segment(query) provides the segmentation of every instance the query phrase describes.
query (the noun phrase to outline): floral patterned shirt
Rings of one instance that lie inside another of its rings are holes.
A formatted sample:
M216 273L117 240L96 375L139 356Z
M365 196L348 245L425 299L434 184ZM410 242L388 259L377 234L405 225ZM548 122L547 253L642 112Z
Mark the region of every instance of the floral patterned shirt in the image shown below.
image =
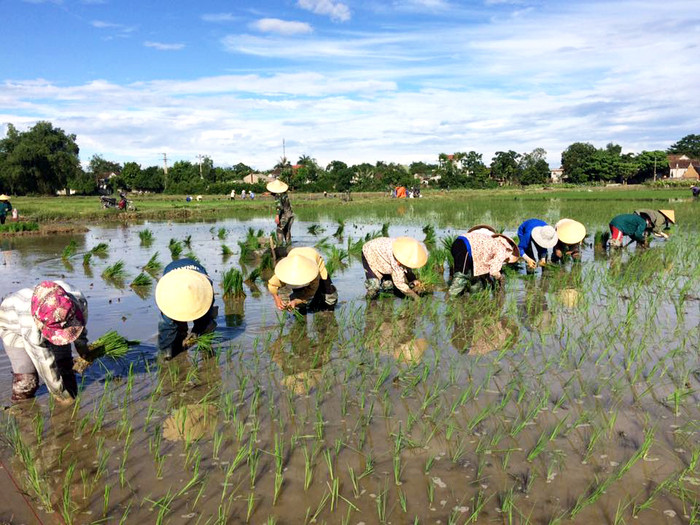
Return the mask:
M407 295L411 290L406 278L407 269L398 262L393 254L392 246L394 239L386 237L380 237L363 244L362 252L372 272L377 276L390 275L393 282L397 289Z
M494 237L478 232L474 232L465 234L471 246L471 251L473 263L473 275L475 277L487 274L494 276L499 275L503 265L512 252L512 248L506 240L501 237Z

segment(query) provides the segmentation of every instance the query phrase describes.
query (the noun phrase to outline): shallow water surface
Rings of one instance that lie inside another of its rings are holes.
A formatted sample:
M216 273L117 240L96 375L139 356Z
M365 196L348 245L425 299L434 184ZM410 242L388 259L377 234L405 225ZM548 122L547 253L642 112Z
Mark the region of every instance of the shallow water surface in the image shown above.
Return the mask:
M107 241L110 255L84 268L80 252L66 261L60 256L70 237L4 239L1 295L44 278L62 278L84 291L90 304L89 333L92 338L112 329L141 342L124 361L95 363L85 375L79 400L73 407L53 407L43 386L35 404L8 409L2 419L6 440L2 455L4 468L27 491L27 499L20 498L7 480L0 481L14 508L0 509L0 519L31 521L33 511L45 522L141 521L171 523L304 523L414 523L554 523L564 521L583 523L698 523L700 491L698 422L700 288L697 229L683 227L669 240L613 258L586 245L582 264L551 270L532 278L512 269L503 294L482 293L447 301L443 283L417 303L387 296L368 304L364 299L363 274L359 259L351 257L332 277L341 297L337 310L299 318L278 312L262 281L247 286L243 304L222 300L218 277L230 266L241 267L238 255L223 259L222 242L235 251L248 228L271 230L269 218L244 221L150 223L128 227L96 226L75 239L81 252ZM138 295L128 285L157 250L164 265L171 260L167 241L191 235L191 250L203 262L215 284L220 340L213 358L193 351L167 363L157 359L154 345L159 314L150 289ZM382 227L378 221L347 219L342 240L332 236L338 224L328 218L318 221L324 232L309 234L310 221L294 223L294 245L342 246ZM449 227L437 230L438 239L455 232L457 218L403 213L390 221L389 235L425 236L420 229L428 222ZM103 269L122 258L129 274L122 285L101 279ZM0 354L0 395L9 402L11 373L6 357ZM490 221L512 234L518 223L470 211L476 223ZM146 227L154 232L153 244L143 247L137 233ZM602 230L606 224L592 221L588 231Z

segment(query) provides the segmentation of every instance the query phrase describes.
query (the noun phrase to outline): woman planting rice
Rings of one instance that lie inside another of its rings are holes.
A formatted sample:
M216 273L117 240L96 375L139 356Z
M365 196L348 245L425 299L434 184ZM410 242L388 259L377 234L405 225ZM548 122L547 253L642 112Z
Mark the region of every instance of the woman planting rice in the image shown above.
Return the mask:
M651 232L654 236L662 238L668 238L668 235L662 230L669 230L671 224L675 224L675 214L674 210L659 210L641 209L634 212L635 214L645 218L648 218L652 226Z
M623 248L622 240L625 235L630 237L630 243L634 241L643 246L648 245L648 238L654 227L649 216L645 215L631 214L622 214L614 217L609 224L611 235L609 242L610 248Z
M365 270L367 297L371 299L377 297L381 289L391 290L395 287L401 293L412 298L418 298L418 294L411 288L418 288L422 285L415 277L412 270L420 268L426 264L428 257L427 251L421 243L411 237L402 237L394 239L386 237L379 237L364 244L362 251L362 263Z
M310 247L299 247L291 250L286 257L277 263L274 274L268 282L268 290L272 295L278 310L289 310L300 309L305 311L321 309L334 306L337 302L337 291L332 283L325 266L324 259L318 251ZM292 290L289 301L282 300L278 290L283 287L290 287Z
M186 340L188 331L188 322L194 321L192 331L193 336L199 336L212 331L216 328L212 282L209 278L203 266L193 259L186 258L174 261L165 267L163 277L159 280L155 293L156 302L162 314L158 327L158 349L169 359L174 357L187 348Z
M520 254L519 250L514 241L506 236L497 233L490 226L481 225L471 228L466 234L458 236L452 244L451 249L454 264L451 269L453 276L449 291L450 297L457 297L470 285L478 281L494 286L496 282L503 282L502 267L507 263L514 263L518 261Z
M293 212L291 206L287 192L289 186L280 180L274 180L266 185L267 190L275 195L276 205L276 211L275 222L277 226L276 236L279 244L287 244L291 243L291 228L295 217Z
M0 306L0 336L13 370L12 401L19 401L33 398L39 386L39 377L43 380L51 394L60 402L70 402L77 394L77 382L72 368L71 343L75 345L76 350L81 357L88 355L87 332L87 301L80 291L61 281L43 281L33 289L25 288L7 296Z
M548 255L548 250L554 247L558 241L556 232L554 228L543 221L539 219L532 218L527 220L520 225L517 232L519 241L518 246L521 255L527 266L527 273L533 273L538 265L543 268L546 263Z
M586 228L581 222L566 218L558 221L555 227L558 240L553 250L552 258L552 262L563 262L564 258L568 256L577 261L581 258L581 243L586 235Z

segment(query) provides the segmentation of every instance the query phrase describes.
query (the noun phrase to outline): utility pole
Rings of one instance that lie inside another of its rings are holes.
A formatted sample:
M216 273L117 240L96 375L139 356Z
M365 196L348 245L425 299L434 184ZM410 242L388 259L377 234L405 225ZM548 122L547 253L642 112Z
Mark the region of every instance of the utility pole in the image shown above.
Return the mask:
M654 161L654 175L653 180L656 181L657 179L657 173L656 169L657 165L657 160L655 156Z
M283 140L283 164L286 164L286 145L284 137Z
M167 187L167 180L168 170L167 159L167 155L166 153L162 153L163 157L164 173L164 189L168 188Z
M198 154L197 157L199 161L199 165L200 179L203 179L202 168L202 160L204 157L200 154Z

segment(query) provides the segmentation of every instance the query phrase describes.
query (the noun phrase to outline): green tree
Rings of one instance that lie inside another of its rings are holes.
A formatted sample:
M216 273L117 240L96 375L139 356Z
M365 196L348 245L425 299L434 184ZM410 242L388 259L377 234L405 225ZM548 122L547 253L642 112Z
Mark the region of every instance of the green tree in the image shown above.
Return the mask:
M326 176L332 183L331 188L336 191L343 192L350 190L352 186L353 179L355 175L354 171L341 161L334 160L327 165L326 170Z
M639 170L637 175L640 180L653 179L655 172L657 177L662 177L669 174L669 167L667 153L661 150L655 150L653 151L643 151L637 155L636 159L639 165Z
M75 135L67 134L60 128L54 128L50 122L41 121L25 132L17 132L13 125L9 123L6 137L0 143L0 159L2 163L3 180L10 192L17 194L37 193L42 194L54 194L57 190L66 188L69 180L77 180L80 170L79 149L75 141Z
M134 182L134 189L145 191L158 192L162 192L164 188L164 172L162 168L157 166L151 166L141 170L138 176Z
M530 153L525 153L521 156L520 163L520 183L524 185L537 184L547 184L551 179L549 166L546 160L546 151L541 148L537 148Z
M514 151L510 150L506 152L498 151L492 159L491 166L491 178L508 183L515 183L519 182L521 174L520 159L520 155Z
M128 189L135 189L137 188L136 184L140 177L141 173L141 167L138 163L134 162L128 162L123 165L121 173L121 177L125 184Z
M569 181L573 183L584 183L589 181L589 166L593 156L596 154L597 150L592 144L586 143L576 142L567 147L562 153L561 165L564 171L564 177Z
M75 174L68 178L67 186L78 194L87 195L94 195L97 191L97 185L95 179L92 174L79 169Z
M482 154L475 151L470 151L464 155L461 161L462 170L466 177L466 182L468 186L475 188L482 188L489 185L489 168L482 162Z
M684 137L669 147L667 152L673 154L683 154L694 159L700 159L700 134L689 134Z

